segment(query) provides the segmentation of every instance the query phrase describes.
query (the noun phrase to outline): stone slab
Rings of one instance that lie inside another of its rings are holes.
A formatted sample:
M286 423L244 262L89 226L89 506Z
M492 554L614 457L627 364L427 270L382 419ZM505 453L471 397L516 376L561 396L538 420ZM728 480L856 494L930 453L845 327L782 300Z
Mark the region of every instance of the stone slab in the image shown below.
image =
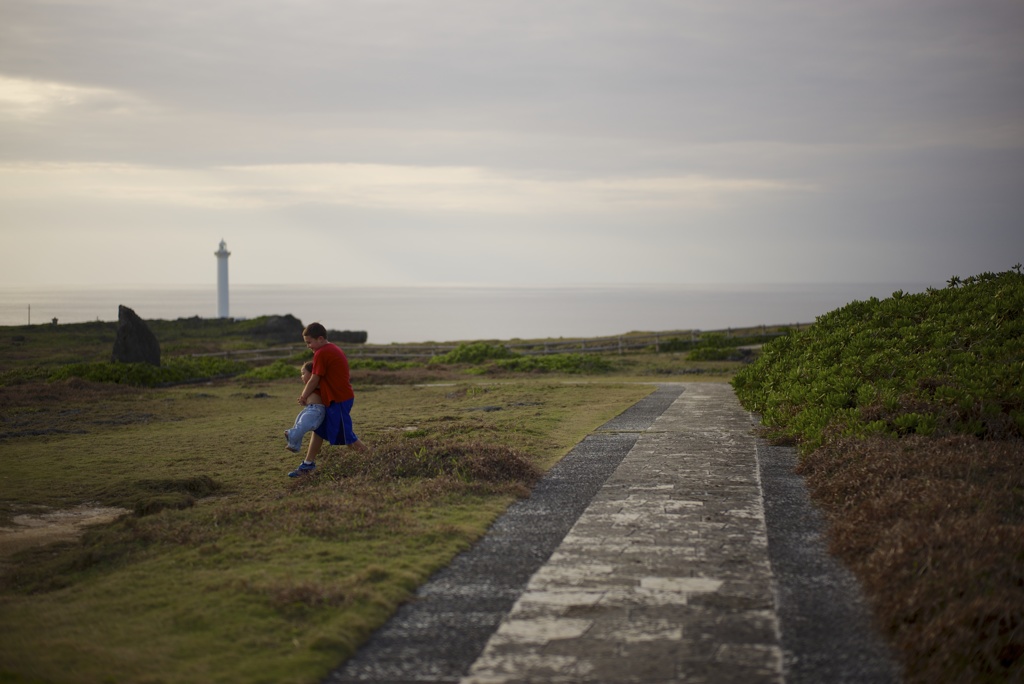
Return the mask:
M751 418L737 403L729 385L693 384L643 432L546 563L533 577L462 683L467 684L514 684L520 682L781 682L783 655L775 613L772 577Z

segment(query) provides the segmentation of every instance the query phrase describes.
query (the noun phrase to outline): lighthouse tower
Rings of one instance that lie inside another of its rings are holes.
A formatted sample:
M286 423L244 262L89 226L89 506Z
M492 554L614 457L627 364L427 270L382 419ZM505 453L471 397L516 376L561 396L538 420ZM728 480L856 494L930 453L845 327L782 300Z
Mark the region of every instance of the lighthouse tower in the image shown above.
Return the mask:
M228 270L228 259L230 252L226 250L226 242L222 239L219 245L219 250L214 253L218 260L218 318L229 318Z

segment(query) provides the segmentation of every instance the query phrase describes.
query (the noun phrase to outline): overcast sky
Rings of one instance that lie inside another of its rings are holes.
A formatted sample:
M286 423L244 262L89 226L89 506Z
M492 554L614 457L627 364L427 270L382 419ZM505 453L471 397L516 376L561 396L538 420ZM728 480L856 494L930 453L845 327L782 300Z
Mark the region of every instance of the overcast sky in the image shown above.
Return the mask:
M217 245L226 240L233 284L532 284L874 282L944 282L951 276L1007 269L1024 258L1024 3L1019 0L276 0L0 0L0 285L215 283Z

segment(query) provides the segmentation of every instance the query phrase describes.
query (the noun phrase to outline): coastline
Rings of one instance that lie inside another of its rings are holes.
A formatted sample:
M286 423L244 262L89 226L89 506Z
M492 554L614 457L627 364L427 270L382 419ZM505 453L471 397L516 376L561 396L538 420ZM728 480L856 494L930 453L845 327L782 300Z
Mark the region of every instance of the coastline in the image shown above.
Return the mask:
M886 298L899 288L908 293L923 292L928 284L781 284L661 285L533 287L395 286L326 287L311 291L307 285L232 285L229 315L235 318L290 314L307 323L318 320L331 329L369 331L369 342L378 344L477 339L581 338L611 336L637 330L706 330L813 322L815 318L850 302L871 297ZM117 320L118 304L129 306L143 319L214 318L217 312L217 292L215 284L133 287L108 286L32 288L0 288L0 326L49 323L55 317L59 324Z

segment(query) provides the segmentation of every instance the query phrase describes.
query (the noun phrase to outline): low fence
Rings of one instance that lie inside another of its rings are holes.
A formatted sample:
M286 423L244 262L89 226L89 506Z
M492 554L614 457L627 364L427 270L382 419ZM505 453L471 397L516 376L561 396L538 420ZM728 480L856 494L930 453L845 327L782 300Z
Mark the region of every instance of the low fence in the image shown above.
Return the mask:
M507 342L483 341L494 344L499 344L521 355L538 355L572 353L621 353L649 349L660 353L666 345L681 341L696 345L709 336L723 337L727 340L740 337L754 337L769 338L785 334L784 328L799 330L808 324L793 324L788 326L759 326L751 328L730 328L712 331L686 330L651 333L635 333L610 337ZM349 359L366 359L386 361L404 361L424 360L450 352L459 347L458 343L438 344L345 344L344 349ZM250 362L286 359L304 351L304 344L261 349L229 351L197 354L192 356L231 358Z

